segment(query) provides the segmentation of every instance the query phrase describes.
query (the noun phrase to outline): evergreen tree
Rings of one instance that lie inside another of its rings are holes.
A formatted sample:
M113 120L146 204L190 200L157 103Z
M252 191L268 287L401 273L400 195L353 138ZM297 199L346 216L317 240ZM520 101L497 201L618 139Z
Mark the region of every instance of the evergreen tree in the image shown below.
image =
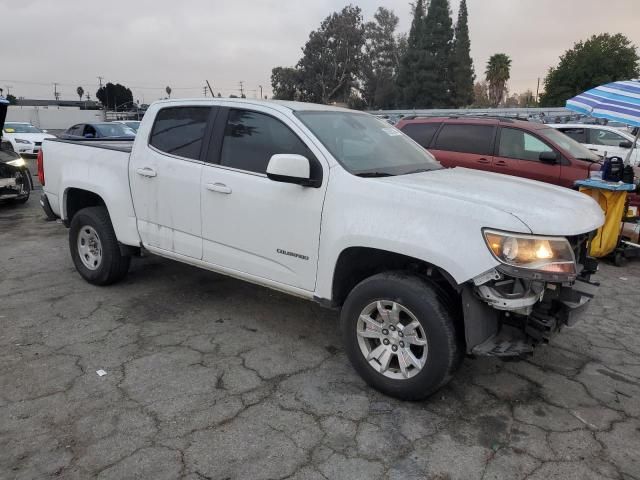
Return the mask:
M419 98L422 108L435 108L450 107L452 103L451 60L454 35L448 0L430 0L428 10L424 22L424 29L423 46L425 59L423 63L419 78L421 85L422 94Z
M414 15L408 38L406 43L405 52L401 60L398 77L398 81L400 101L404 106L410 108L416 106L417 101L420 93L419 77L420 69L420 62L423 58L422 44L424 28L425 9L423 0L417 0L414 9Z
M464 107L473 104L474 98L474 85L475 75L472 60L470 54L470 42L468 24L468 13L466 0L461 0L458 20L455 29L455 37L453 49L452 68L452 102L455 107Z

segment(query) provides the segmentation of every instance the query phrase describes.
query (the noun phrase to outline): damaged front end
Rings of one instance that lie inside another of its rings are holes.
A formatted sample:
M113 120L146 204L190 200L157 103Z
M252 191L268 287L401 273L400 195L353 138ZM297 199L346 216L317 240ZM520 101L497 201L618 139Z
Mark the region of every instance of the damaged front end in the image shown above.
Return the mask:
M473 354L506 357L516 357L532 352L536 344L546 342L565 325L573 325L584 311L597 292L599 284L591 281L591 277L597 270L597 261L588 255L588 246L592 233L566 239L572 250L575 264L572 272L532 272L506 265L501 265L475 278L463 286L462 295L467 353Z

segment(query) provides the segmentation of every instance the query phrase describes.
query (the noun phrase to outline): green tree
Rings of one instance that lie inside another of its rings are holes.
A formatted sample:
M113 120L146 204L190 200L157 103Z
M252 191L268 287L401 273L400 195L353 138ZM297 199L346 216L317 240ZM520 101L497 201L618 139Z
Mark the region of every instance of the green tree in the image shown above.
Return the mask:
M425 46L424 44L426 58L424 76L424 89L428 93L427 101L423 106L427 108L439 108L452 106L451 88L452 90L451 73L452 51L454 34L449 5L449 0L430 0L425 21Z
M16 105L17 103L17 99L14 95L10 94L7 94L6 99L9 103L11 105Z
M300 77L299 72L296 68L286 67L276 67L272 69L271 82L274 99L283 100L297 100L300 95L299 85L300 83Z
M557 67L549 69L544 81L545 93L541 95L540 102L541 106L564 106L567 99L600 85L614 81L631 79L640 76L639 58L636 48L627 37L619 33L613 35L606 33L599 35L594 35L587 40L576 43L572 49L568 50L560 57L560 61Z
M508 81L510 77L511 60L506 54L498 53L491 56L488 60L485 73L489 88L489 99L492 107L496 107L501 103L505 95Z
M491 106L488 93L489 89L489 84L485 81L480 81L475 83L473 88L474 94L474 101L472 105L475 108L487 108Z
M420 97L424 94L424 90L421 88L419 75L421 71L421 65L423 58L423 36L424 28L425 8L423 0L417 0L413 10L413 18L406 44L404 53L401 58L397 82L399 87L402 105L406 107L413 107L420 101Z
M362 99L367 106L374 109L387 108L393 108L396 104L396 83L400 60L400 53L397 39L395 33L399 19L392 11L380 6L374 15L374 20L369 22L365 26L365 38L364 55L361 72L363 86L362 91Z
M102 105L114 110L117 105L118 107L133 103L133 96L130 89L120 84L107 83L107 84L96 91L96 97L102 104Z
M302 99L319 103L329 103L333 101L347 102L351 95L361 68L364 40L364 26L360 7L349 5L325 18L318 30L313 31L303 49L303 55L297 66L300 73L300 83Z
M452 90L452 104L457 107L462 107L472 105L474 98L474 85L475 75L472 61L470 53L470 41L468 25L468 13L466 0L461 0L457 23L455 29L455 36L451 66L452 70L451 74Z
M167 93L169 99L171 96L172 90L170 86L167 86L165 89L166 93Z
M76 90L77 93L79 97L80 101L82 101L82 98L84 94L84 90L82 86L78 86Z

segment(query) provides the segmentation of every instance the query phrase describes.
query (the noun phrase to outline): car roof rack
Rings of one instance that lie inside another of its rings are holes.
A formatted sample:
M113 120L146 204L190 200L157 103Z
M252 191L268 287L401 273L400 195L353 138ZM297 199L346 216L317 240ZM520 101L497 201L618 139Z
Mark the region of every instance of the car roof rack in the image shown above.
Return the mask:
M453 115L436 115L432 116L422 115L409 115L402 118L402 120L427 119L447 118L448 119L470 119L474 118L481 119L492 119L507 123L512 123L516 120L523 121L528 121L527 117L510 117L499 115L470 114L459 114Z

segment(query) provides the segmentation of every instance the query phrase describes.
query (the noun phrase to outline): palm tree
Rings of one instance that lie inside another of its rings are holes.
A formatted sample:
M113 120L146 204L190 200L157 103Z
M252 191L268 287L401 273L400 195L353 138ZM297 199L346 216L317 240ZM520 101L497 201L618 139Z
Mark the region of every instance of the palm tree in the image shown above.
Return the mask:
M169 98L170 98L172 90L170 86L167 86L165 90Z
M84 94L84 90L83 87L79 86L78 86L76 90L77 93L80 99L81 102Z
M511 61L510 57L503 53L499 53L491 56L488 60L485 73L487 81L489 85L489 98L493 107L497 107L503 99L506 89L506 84L510 77L510 73Z

